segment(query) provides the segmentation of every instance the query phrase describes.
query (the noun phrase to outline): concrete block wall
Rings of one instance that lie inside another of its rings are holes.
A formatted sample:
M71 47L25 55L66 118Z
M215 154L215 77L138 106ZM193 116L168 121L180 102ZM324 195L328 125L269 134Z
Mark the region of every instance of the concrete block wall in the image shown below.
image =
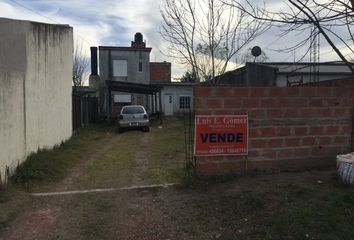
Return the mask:
M207 174L235 172L242 172L250 170L297 170L335 166L336 154L351 152L352 136L353 104L353 90L349 88L329 87L294 87L290 88L274 87L259 88L255 87L194 87L195 115L228 115L247 114L249 118L249 156L196 157L196 167L199 172Z
M3 181L7 167L12 172L18 164L25 160L28 155L42 148L50 148L68 139L72 133L72 107L71 103L73 36L72 28L66 25L54 25L0 18L0 171Z

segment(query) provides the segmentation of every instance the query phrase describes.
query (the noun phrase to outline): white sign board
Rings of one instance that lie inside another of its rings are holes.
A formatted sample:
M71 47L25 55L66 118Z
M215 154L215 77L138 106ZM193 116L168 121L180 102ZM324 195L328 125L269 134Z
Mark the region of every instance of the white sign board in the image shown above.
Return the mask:
M114 102L117 103L131 103L131 95L127 95L115 94L114 97Z

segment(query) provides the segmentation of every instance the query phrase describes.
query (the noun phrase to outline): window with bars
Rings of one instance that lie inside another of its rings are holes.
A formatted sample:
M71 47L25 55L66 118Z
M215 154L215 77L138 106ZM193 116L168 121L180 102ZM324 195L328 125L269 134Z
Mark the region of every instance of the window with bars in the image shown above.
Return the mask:
M180 96L179 99L179 108L182 109L190 109L191 103L191 97L189 96Z

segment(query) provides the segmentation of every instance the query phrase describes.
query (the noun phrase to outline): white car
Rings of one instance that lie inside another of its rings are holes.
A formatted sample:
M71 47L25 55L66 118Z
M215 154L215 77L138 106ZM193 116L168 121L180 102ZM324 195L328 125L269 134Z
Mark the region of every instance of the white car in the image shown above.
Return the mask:
M121 132L125 129L135 129L139 128L146 132L150 131L150 123L148 115L144 107L140 105L127 105L129 106L124 106L121 110L119 117L118 124L118 131Z

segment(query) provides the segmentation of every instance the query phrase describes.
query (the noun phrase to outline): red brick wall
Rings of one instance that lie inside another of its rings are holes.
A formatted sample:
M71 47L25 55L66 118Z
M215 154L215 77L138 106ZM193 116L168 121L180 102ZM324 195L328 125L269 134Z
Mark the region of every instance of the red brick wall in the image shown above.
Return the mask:
M242 172L246 170L296 170L334 166L337 154L350 152L351 148L351 139L353 111L353 92L351 88L322 87L299 87L293 88L267 87L263 88L249 87L194 87L195 115L208 115L249 114L249 156L202 157L196 157L196 167L199 172L207 174L233 172Z
M150 81L153 83L157 83L161 82L165 83L167 82L171 82L171 63L167 62L151 62L150 65Z

